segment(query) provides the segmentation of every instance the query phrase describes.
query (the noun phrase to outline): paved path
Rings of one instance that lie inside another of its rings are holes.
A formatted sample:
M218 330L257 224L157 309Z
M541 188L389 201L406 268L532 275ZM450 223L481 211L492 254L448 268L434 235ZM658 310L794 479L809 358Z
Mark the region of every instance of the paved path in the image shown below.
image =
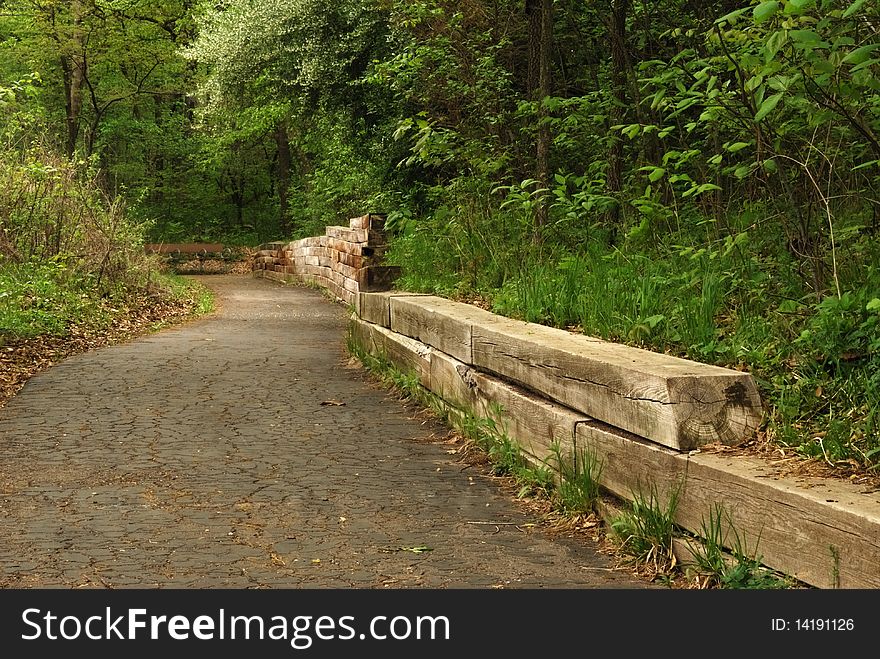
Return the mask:
M0 587L377 588L607 587L646 588L582 542L554 536L533 525L526 509L479 471L465 468L437 437L444 433L435 423L413 418L413 411L367 380L360 369L347 364L344 350L345 310L312 290L244 276L217 276L202 279L217 292L220 308L216 315L128 343L73 357L35 377L0 413ZM321 405L332 398L345 405ZM425 545L431 551L408 551Z

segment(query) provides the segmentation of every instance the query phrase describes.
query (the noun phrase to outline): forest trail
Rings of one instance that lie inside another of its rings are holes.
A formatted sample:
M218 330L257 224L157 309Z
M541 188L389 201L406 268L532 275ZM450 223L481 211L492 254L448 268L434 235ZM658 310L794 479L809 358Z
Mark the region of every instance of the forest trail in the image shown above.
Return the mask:
M0 412L0 588L170 588L652 588L621 569L585 533L572 537L551 529L478 464L465 463L446 429L372 383L359 365L352 364L345 350L346 311L310 288L282 285L242 274L200 277L218 295L216 314L130 342L77 355L35 376Z

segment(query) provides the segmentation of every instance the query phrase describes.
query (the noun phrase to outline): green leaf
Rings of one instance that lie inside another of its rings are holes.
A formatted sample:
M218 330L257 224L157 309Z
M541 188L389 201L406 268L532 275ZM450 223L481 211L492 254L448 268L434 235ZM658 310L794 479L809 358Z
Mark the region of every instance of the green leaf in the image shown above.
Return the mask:
M744 7L733 11L723 16L715 21L716 24L721 24L725 23L732 24L748 10L748 7Z
M778 166L775 161L771 159L768 159L762 162L763 169L769 173L776 173L778 170Z
M865 4L866 0L856 0L842 13L842 18L847 18L856 12Z
M880 311L880 298L873 298L866 304L866 311Z
M744 88L747 91L753 91L760 87L764 80L764 77L761 75L755 75L747 80L745 83Z
M756 6L753 11L753 19L756 24L762 23L772 17L779 10L779 2L775 0L769 0L764 2L763 2Z
M880 43L872 43L860 47L852 51L843 58L841 62L855 64L860 64L868 58L869 54L878 48L880 48Z
M777 75L768 81L768 84L771 89L778 91L787 91L790 86L792 82L792 76L787 76Z
M649 181L653 182L657 181L665 175L666 171L664 168L659 167L655 167L648 176Z
M822 40L820 36L813 30L791 30L789 34L794 46L803 50L811 50L817 48L827 48L830 44Z
M785 30L776 30L766 41L763 49L765 58L765 62L771 62L782 47L788 40L788 32Z
M728 145L727 150L732 153L735 153L744 148L750 146L750 143L744 142L738 142Z
M625 127L622 131L628 138L633 139L641 130L641 124L632 124Z
M866 60L852 68L852 73L856 73L862 70L880 62L880 59L874 58ZM878 88L876 84L871 84L877 82L876 79L869 75L864 82L860 83L875 90L875 92ZM854 75L854 82L856 78Z
M800 15L804 13L814 4L815 0L788 0L785 7L784 12L787 15Z
M761 104L754 118L755 122L759 122L764 119L767 115L775 109L781 99L782 99L783 93L779 92L765 99Z
M865 162L855 166L851 169L854 171L869 167L873 165L877 165L880 164L880 160L872 160Z

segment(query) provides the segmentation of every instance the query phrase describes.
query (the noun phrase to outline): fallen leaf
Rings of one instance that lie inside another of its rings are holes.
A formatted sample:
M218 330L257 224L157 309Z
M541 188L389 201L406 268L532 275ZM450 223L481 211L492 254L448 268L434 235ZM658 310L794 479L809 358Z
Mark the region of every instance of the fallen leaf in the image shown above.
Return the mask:
M422 553L432 551L432 548L423 545L421 546L415 546L411 547L403 546L384 548L380 548L379 551L386 553L392 553L398 551L405 551L415 553Z
M410 552L415 553L421 553L433 550L427 546L417 546L415 547L401 547L401 550Z

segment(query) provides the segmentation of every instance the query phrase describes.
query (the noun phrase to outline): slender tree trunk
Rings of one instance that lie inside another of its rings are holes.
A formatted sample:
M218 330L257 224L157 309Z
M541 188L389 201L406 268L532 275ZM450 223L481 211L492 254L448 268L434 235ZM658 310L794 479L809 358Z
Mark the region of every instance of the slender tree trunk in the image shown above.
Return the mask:
M61 61L65 94L66 132L65 149L66 154L69 158L74 155L78 141L80 129L82 104L82 89L84 80L82 62L78 62L76 58L62 54Z
M611 0L611 13L609 30L611 53L612 110L610 114L610 126L624 124L626 117L627 87L626 22L629 0ZM616 132L609 133L610 148L608 158L607 188L610 195L618 199L623 188L623 145L622 136ZM620 203L616 203L608 213L607 217L612 243L616 241L622 218Z
M282 235L287 236L291 229L288 215L291 159L291 153L288 132L287 122L283 120L277 128L275 137L277 145L277 170L279 205L279 224Z
M61 53L60 57L65 93L66 133L66 142L65 149L67 157L72 157L75 153L80 130L83 88L86 74L85 39L82 29L83 9L81 0L71 0L70 6L71 20L73 27L69 43L61 43Z
M526 0L526 10L529 21L529 89L532 100L538 102L538 111L537 115L538 127L535 148L535 177L538 189L548 189L550 184L549 160L552 138L548 122L549 116L543 100L552 93L551 59L553 35L553 0ZM540 193L535 210L535 238L538 239L542 228L548 220L549 193Z

